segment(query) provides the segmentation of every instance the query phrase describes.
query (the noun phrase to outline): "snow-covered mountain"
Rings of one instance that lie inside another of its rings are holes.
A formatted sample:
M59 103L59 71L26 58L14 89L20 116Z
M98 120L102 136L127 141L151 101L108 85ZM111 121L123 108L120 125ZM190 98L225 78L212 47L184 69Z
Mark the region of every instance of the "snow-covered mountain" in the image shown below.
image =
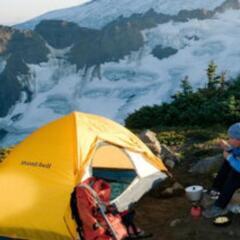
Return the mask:
M78 7L73 7L66 9L54 11L40 16L19 26L23 28L34 28L36 24L43 20L55 19L69 21L78 23L80 26L90 28L96 29L100 29L109 23L115 20L120 17L128 18L135 14L144 14L151 9L157 13L160 13L165 15L176 16L179 12L184 11L190 11L202 9L205 9L205 11L213 11L218 7L224 4L225 0L143 0L120 0L96 0ZM237 2L235 1L227 1L230 2Z
M202 86L206 81L206 69L209 61L214 60L221 71L228 70L228 77L236 77L240 72L240 50L239 46L240 32L240 2L236 0L131 0L96 0L81 6L48 13L14 28L0 27L0 144L7 145L18 141L35 129L45 123L71 111L76 110L100 114L121 122L130 113L144 105L159 104L163 101L168 101L170 96L178 90L181 79L188 75L190 80L194 87Z

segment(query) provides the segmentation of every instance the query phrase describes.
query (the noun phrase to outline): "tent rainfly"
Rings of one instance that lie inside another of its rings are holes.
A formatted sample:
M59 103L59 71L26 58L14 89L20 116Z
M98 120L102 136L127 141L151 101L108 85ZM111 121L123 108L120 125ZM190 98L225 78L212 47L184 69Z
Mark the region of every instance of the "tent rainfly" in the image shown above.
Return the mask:
M76 227L71 215L70 202L70 196L75 186L88 177L93 175L94 169L103 169L134 172L135 176L125 189L116 197L112 200L117 206L119 210L124 210L132 203L137 201L143 194L151 188L154 182L165 179L167 170L162 161L158 158L132 133L122 126L108 119L96 115L74 112L59 119L49 123L35 131L22 142L16 146L5 160L0 165L0 236L20 239L49 240L77 239Z

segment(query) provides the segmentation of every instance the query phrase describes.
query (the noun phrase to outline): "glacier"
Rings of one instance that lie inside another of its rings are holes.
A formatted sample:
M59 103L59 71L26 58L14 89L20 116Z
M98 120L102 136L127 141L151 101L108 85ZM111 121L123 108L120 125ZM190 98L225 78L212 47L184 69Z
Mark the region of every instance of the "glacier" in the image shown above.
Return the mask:
M138 51L133 52L117 62L104 63L99 66L99 76L95 75L96 66L86 69L78 70L76 66L69 63L64 56L70 51L71 47L59 50L49 46L50 53L48 57L48 61L40 64L28 64L30 71L29 85L33 93L32 101L28 102L24 101L24 92L20 101L11 109L6 117L0 118L0 129L5 129L8 133L0 142L0 146L7 146L17 143L30 133L44 124L61 116L76 110L98 114L108 117L122 123L128 114L145 105L159 104L170 100L170 96L178 90L181 81L185 76L189 76L189 80L194 88L203 87L207 80L206 73L207 64L213 59L218 66L218 71L226 71L229 79L237 76L240 72L240 50L239 46L240 32L240 10L229 10L223 13L216 14L214 18L203 20L192 19L186 22L175 22L171 21L151 29L143 30L144 46ZM158 45L177 49L177 53L161 60L153 56L152 49ZM220 4L222 1L203 1L209 7L214 8L216 3ZM0 70L4 68L5 61L0 59ZM201 1L196 1L196 6Z

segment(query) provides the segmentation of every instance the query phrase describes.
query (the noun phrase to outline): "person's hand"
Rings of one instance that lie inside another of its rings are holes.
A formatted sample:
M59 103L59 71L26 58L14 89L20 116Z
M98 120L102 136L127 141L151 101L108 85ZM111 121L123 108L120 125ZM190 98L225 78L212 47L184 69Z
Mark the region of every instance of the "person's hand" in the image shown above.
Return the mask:
M230 144L225 140L221 139L219 142L221 148L224 150L228 149L230 146Z
M228 159L227 158L230 154L226 151L223 152L224 159Z

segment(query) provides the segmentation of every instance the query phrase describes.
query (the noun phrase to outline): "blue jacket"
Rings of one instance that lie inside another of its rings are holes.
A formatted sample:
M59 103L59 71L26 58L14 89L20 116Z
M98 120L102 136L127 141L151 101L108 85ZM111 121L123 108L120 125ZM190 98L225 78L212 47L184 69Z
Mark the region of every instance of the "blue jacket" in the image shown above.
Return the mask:
M236 171L240 173L240 148L231 148L233 149L229 149L228 151L230 154L227 158L227 160L232 168L236 170Z

